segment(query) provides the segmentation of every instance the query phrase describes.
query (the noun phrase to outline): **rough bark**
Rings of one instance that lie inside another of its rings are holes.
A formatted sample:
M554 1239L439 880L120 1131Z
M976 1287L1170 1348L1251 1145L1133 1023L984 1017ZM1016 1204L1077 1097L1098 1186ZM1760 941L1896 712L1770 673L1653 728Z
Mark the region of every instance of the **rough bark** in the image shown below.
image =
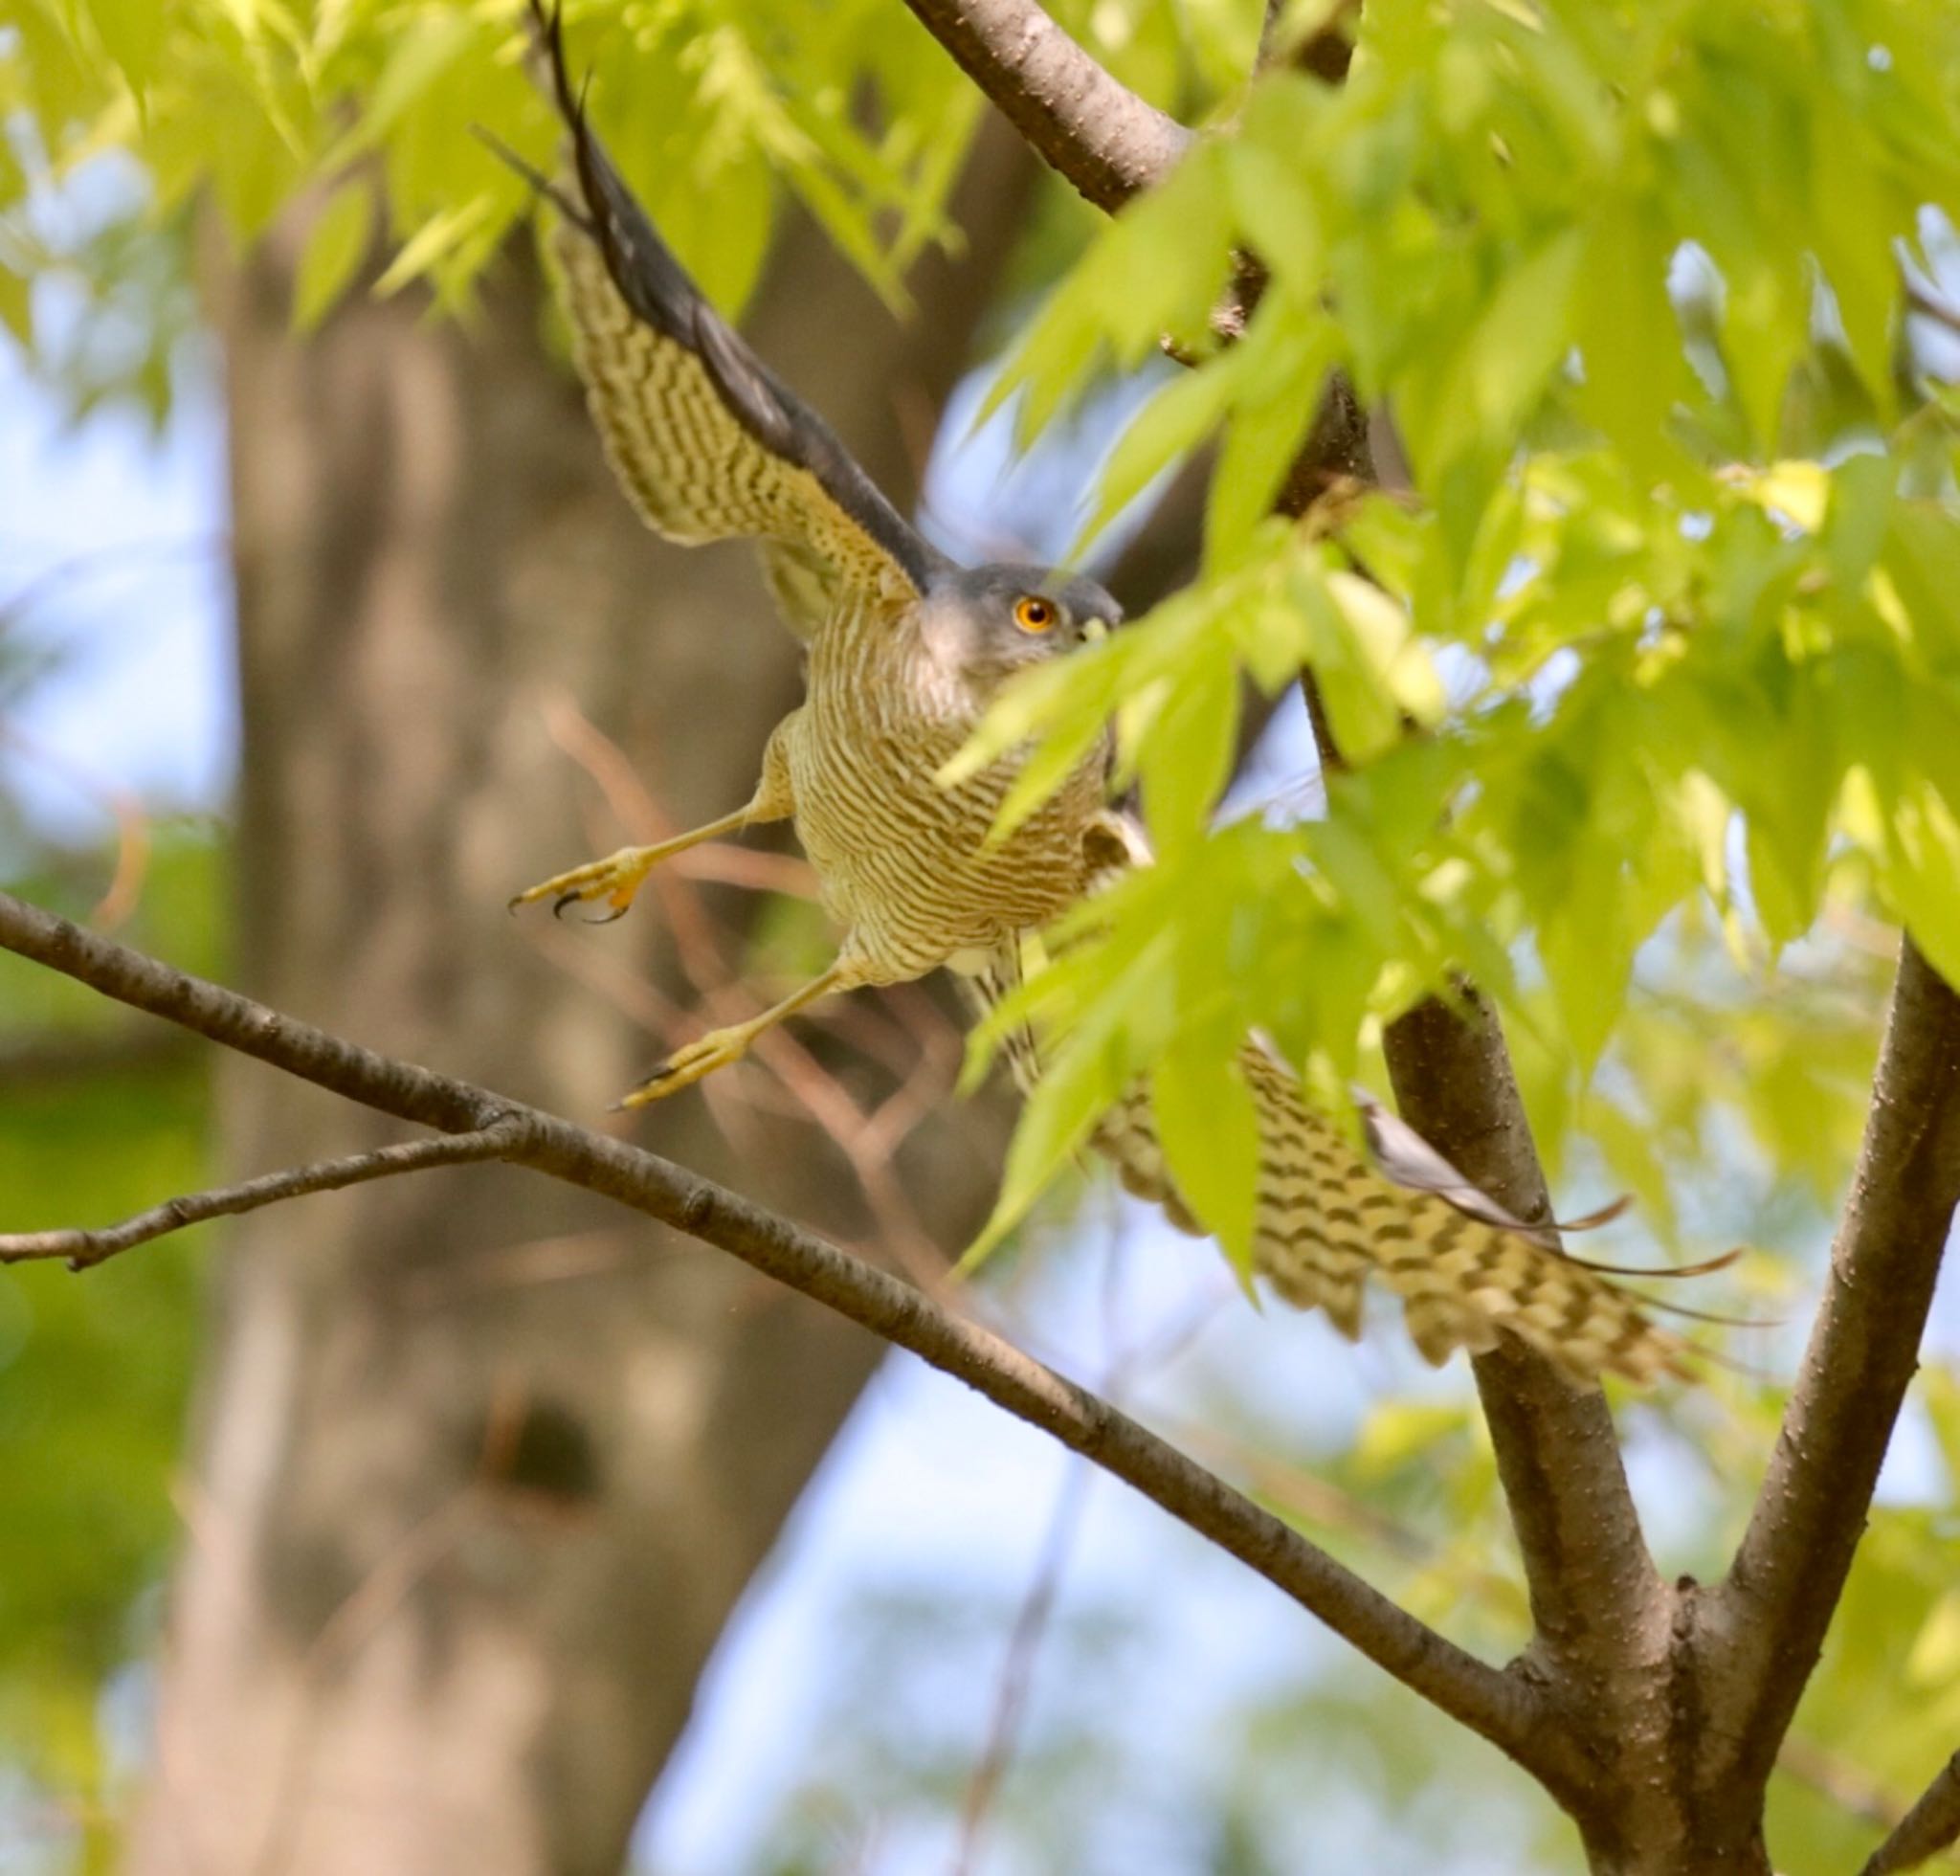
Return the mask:
M1156 182L1191 144L1191 132L1119 83L1033 0L906 0L913 11L1034 149L1093 205L1112 212L1136 191Z
M141 1871L613 1871L649 1786L686 1720L698 1669L880 1349L851 1329L677 1238L648 1255L603 1202L489 1166L345 1191L244 1220L222 1270L164 1675L157 1781L135 1838ZM292 229L214 287L231 396L245 755L238 838L237 974L256 992L412 1058L428 1053L569 1113L597 1116L659 1050L502 912L507 893L621 833L591 813L591 789L545 731L540 702L561 687L623 743L678 817L702 820L747 795L767 732L798 693L796 656L739 548L685 555L645 536L610 481L574 384L544 356L535 270L522 254L501 262L472 328L432 323L412 300L354 302L304 348L286 334ZM970 252L916 282L923 314L902 336L812 231L791 233L751 322L764 352L812 391L877 476L902 497L913 480L896 403L939 405L1021 199L1019 157L1004 137L984 145L962 205ZM635 1126L663 1148L851 1236L869 1228L839 1156L813 1128L758 1114L735 1151L694 1099ZM260 1076L232 1083L223 1157L238 1174L377 1144L375 1118ZM981 1216L995 1175L988 1131L970 1110L917 1135L904 1157L928 1227L955 1246ZM686 1005L652 901L616 931L574 934L582 954L653 980Z

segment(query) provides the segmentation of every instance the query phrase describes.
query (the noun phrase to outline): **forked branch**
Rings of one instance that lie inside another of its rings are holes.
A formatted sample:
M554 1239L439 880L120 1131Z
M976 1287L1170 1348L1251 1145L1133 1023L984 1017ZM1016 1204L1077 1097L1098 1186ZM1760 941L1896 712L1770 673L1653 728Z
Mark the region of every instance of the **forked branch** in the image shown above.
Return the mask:
M1102 1399L895 1277L734 1193L654 1154L481 1088L365 1049L0 894L0 948L60 972L102 994L391 1116L472 1139L472 1155L494 1156L602 1195L730 1254L950 1374L1110 1472L1267 1579L1398 1680L1550 1783L1573 1776L1570 1743L1543 1718L1535 1691L1522 1677L1481 1662L1405 1612L1287 1525Z

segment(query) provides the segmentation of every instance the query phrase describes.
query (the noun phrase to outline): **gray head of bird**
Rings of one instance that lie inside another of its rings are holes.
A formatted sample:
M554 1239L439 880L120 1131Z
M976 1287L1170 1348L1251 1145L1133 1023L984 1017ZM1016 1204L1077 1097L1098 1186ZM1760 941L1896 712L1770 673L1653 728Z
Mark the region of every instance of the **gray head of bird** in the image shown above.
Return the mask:
M922 635L936 663L960 675L982 701L1015 673L1105 638L1123 617L1119 604L1102 586L1084 576L1005 564L969 568L947 567L936 572L926 591L921 614Z

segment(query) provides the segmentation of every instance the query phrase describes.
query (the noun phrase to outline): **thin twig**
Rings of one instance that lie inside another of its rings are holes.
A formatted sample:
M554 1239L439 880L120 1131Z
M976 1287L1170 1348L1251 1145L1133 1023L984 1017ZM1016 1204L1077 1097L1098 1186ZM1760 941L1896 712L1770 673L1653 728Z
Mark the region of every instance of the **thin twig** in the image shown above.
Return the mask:
M1063 1577L1078 1536L1094 1474L1079 1457L1065 1470L1039 1550L1036 1568L1011 1628L983 1751L969 1783L962 1808L960 1837L950 1876L968 1876L977 1865L981 1838L1010 1764L1020 1729L1038 1655L1061 1592ZM1111 1400L1122 1399L1126 1380L1145 1367L1156 1345L1135 1351L1120 1348L1123 1231L1120 1203L1107 1192L1108 1229L1102 1287L1102 1336L1108 1366L1101 1386Z
M0 635L13 630L61 587L114 571L130 564L151 567L176 562L213 560L230 550L230 536L220 533L211 535L123 541L92 547L57 559L30 576L21 586L0 602Z
M499 1157L612 1198L724 1251L943 1370L1129 1485L1282 1591L1404 1685L1497 1746L1544 1781L1570 1787L1584 1772L1565 1731L1543 1724L1536 1689L1526 1678L1484 1663L1430 1628L1232 1486L1097 1396L891 1275L739 1195L656 1155L482 1088L368 1050L0 894L0 948L53 969L105 994L387 1114L456 1133L508 1128Z
M1778 1772L1814 1791L1852 1815L1885 1831L1894 1828L1900 1821L1904 1808L1883 1785L1866 1771L1815 1741L1794 1733L1785 1741L1777 1763Z
M985 1748L967 1788L962 1809L959 1842L951 1876L969 1876L976 1869L982 1831L1009 1765L1024 1713L1039 1646L1052 1617L1069 1557L1080 1530L1093 1471L1079 1458L1069 1463L1052 1508L1031 1583L1013 1623Z
M406 1532L358 1582L317 1631L297 1668L302 1687L290 1733L278 1753L267 1803L265 1824L250 1876L282 1876L291 1868L313 1759L328 1710L323 1692L332 1676L345 1668L454 1548L480 1503L480 1483L473 1478Z
M1925 1793L1862 1865L1860 1876L1888 1876L1917 1867L1960 1841L1960 1753L1956 1753L1934 1777Z
M500 1121L481 1128L400 1144L275 1172L222 1188L174 1197L116 1225L99 1229L65 1229L0 1236L0 1264L61 1259L77 1271L94 1266L137 1246L212 1218L247 1213L295 1197L434 1167L471 1163L502 1156L513 1138L512 1128Z
M136 908L149 866L151 848L149 816L140 796L131 789L99 776L88 767L22 728L16 721L0 717L0 743L11 745L28 763L43 768L107 814L117 826L117 853L111 879L90 912L91 923L100 928L114 928L126 921Z
M568 691L554 688L546 695L540 706L548 735L599 787L613 816L635 840L650 844L679 832L678 826L637 774L625 751L586 715ZM743 847L716 840L673 856L663 864L668 876L815 900L820 892L815 873L809 861L792 855Z

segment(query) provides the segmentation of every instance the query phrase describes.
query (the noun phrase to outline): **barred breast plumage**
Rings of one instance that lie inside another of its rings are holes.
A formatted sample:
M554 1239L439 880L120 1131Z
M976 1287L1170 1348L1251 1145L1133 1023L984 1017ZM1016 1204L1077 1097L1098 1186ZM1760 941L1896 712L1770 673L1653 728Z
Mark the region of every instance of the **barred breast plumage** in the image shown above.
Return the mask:
M1083 828L1102 805L1102 763L1085 764L1059 792L1002 841L991 838L1013 767L998 763L952 788L938 783L938 771L965 745L985 706L959 671L947 669L925 639L916 614L894 620L862 607L835 613L811 641L806 703L782 727L798 838L816 867L828 907L851 934L846 955L863 960L867 983L913 978L966 953L990 952L1017 931L1045 926L1082 895L1085 873Z

